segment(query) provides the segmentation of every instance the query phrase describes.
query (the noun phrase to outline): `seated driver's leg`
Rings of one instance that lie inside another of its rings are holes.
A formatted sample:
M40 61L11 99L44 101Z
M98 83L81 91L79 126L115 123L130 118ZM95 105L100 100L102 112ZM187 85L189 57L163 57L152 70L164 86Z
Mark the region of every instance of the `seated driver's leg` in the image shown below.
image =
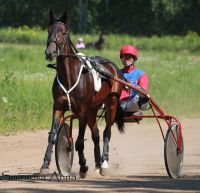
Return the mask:
M138 105L138 101L133 100L129 100L127 103L127 105L125 111L126 112L136 112L140 110L140 109Z
M142 112L139 107L138 102L139 101L131 100L129 101L128 101L125 111L126 113L130 113L135 116L135 115L138 116L142 116ZM141 118L135 118L136 122L138 122L143 119Z
M142 95L140 95L139 98L138 104L140 109L144 111L147 110L148 106L148 100L146 96Z

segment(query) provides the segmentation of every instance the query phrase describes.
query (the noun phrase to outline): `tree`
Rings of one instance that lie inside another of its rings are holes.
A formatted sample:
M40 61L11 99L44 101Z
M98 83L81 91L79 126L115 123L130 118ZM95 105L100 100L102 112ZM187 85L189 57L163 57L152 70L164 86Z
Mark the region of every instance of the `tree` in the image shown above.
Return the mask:
M189 30L194 31L200 34L200 23L197 18L200 18L200 0L122 0L55 0L5 0L0 0L0 26L8 26L17 27L23 25L27 25L31 27L36 25L46 29L48 22L48 12L51 8L57 15L62 13L65 9L68 13L70 30L74 33L99 33L100 31L106 33L125 33L127 34L149 36L155 34L160 35L173 34L182 35L186 34Z
M154 13L155 16L155 20L154 25L156 29L155 33L162 34L183 34L187 33L188 30L193 30L199 33L200 33L200 25L197 19L198 18L200 17L200 1L198 0L152 0L152 9Z

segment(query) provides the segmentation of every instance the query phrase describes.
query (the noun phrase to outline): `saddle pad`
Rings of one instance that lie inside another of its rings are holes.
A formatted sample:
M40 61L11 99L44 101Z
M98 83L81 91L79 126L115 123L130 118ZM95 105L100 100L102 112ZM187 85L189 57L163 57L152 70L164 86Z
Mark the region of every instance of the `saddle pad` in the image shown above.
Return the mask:
M86 62L87 66L89 69L89 70L93 77L94 83L94 88L97 93L101 88L101 84L102 86L101 82L101 78L100 75L93 67L90 62L85 56L85 55L81 53L77 53L77 55L78 55Z

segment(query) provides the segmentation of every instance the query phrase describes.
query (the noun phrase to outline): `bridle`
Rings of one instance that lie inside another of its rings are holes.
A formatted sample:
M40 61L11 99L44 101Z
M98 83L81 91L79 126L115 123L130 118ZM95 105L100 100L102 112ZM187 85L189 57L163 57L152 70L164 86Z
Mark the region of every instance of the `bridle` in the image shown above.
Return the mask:
M71 88L67 90L62 83L59 78L57 73L56 79L59 85L62 89L67 97L69 109L72 114L73 114L72 110L71 105L70 95L69 95L75 88L79 82L82 72L85 67L84 63L83 65L83 61L84 61L82 57L76 54L77 52L76 48L74 46L71 41L69 37L69 33L68 28L65 23L59 21L55 21L53 24L53 25L60 24L64 25L67 31L62 34L64 37L62 42L60 43L58 43L58 36L57 38L58 30L58 26L55 26L56 29L54 31L52 35L51 33L47 41L47 47L48 47L50 43L54 43L56 46L56 52L53 53L53 57L57 57L61 55L65 57L75 57L82 60L81 65L79 72L78 77L76 81ZM64 49L66 43L67 45L67 41L69 41L72 49L73 49L75 53L70 53L68 54L64 53Z
M64 55L63 49L66 43L67 43L68 31L68 30L62 34L64 36L64 40L60 43L58 43L58 37L57 39L58 29L58 25L56 28L56 31L54 32L55 36L54 40L53 37L52 39L53 33L47 41L47 47L48 47L50 43L54 43L56 46L56 51L53 55L53 57L58 57L56 56ZM53 25L57 24L61 24L65 26L65 28L68 29L68 28L65 23L59 21L55 21L53 24Z

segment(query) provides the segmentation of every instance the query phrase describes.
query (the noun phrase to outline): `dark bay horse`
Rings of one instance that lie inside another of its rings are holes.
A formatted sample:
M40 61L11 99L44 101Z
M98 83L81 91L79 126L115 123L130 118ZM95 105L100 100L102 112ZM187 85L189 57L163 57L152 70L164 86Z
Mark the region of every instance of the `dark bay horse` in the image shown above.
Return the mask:
M43 174L48 173L51 157L53 145L55 144L60 123L63 118L66 111L71 110L79 120L79 130L77 139L75 145L75 150L78 151L80 168L80 176L85 178L88 168L84 154L84 135L87 124L91 130L94 147L95 165L99 172L103 170L103 169L108 168L109 150L109 143L111 135L111 127L115 121L116 122L120 131L123 132L123 117L120 113L119 96L122 89L122 85L110 79L102 78L102 84L98 93L94 89L94 81L91 72L83 66L83 64L78 56L69 36L69 30L67 22L67 13L65 12L58 18L54 17L52 10L49 14L50 19L48 29L48 35L47 46L45 51L46 59L50 61L56 58L57 65L56 68L57 74L54 80L52 91L54 102L53 107L52 124L48 139L48 143L44 158L44 161L40 171ZM103 151L101 156L99 143L100 139L99 132L97 125L96 118L98 110L103 104L105 104L106 111L105 116L106 127L103 133ZM121 78L117 68L111 61L100 57L94 57L94 60L103 66L115 77ZM64 90L68 91L71 90L67 95Z
M99 36L99 39L95 42L91 42L86 44L86 48L93 48L91 49L95 48L97 50L102 50L104 46L105 42L105 39L103 33L101 32Z

